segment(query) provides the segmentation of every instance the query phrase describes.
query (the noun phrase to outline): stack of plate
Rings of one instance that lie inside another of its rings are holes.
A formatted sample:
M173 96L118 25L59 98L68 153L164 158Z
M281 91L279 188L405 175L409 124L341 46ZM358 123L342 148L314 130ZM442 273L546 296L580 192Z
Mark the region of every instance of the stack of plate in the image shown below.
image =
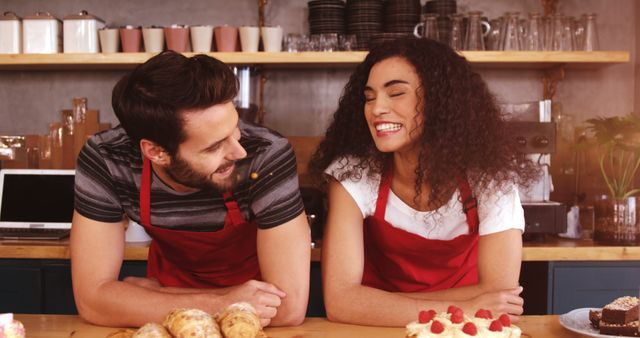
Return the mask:
M420 20L421 9L420 0L387 0L384 5L383 12L383 31L386 33L404 33L408 35L412 34L415 26Z
M451 33L452 25L450 18L450 14L455 14L457 11L457 7L456 0L431 0L426 2L423 8L423 13L431 13L438 14L438 18L437 21L439 37L441 42L448 45Z
M406 37L413 37L412 33L398 33L388 32L384 32L382 33L378 33L373 35L370 40L369 43L369 48L370 48L380 43L394 40L399 38Z
M370 39L376 34L382 32L382 24L383 4L383 0L347 0L346 6L347 32L350 34L355 34L357 41L357 49L362 50L368 49Z
M309 14L310 34L323 34L330 33L345 34L345 3L341 0L313 0L308 2Z

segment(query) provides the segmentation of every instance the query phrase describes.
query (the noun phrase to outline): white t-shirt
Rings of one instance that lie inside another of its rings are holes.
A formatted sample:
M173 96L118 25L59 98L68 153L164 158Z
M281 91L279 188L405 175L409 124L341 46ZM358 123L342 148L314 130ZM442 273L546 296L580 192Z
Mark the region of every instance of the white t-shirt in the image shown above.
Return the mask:
M449 240L463 234L469 234L468 225L460 198L460 192L457 188L451 199L437 210L424 212L415 210L405 203L390 190L385 216L385 220L395 227L428 239ZM473 193L478 202L479 232L481 236L511 229L519 229L524 232L524 214L516 184L511 184L500 189L493 183L480 194ZM374 215L380 181L380 174L368 177L368 170L364 169L360 180L346 179L340 182L356 203L364 218ZM343 159L334 161L324 172L337 179L348 167L341 169L345 163ZM473 190L473 182L469 183Z

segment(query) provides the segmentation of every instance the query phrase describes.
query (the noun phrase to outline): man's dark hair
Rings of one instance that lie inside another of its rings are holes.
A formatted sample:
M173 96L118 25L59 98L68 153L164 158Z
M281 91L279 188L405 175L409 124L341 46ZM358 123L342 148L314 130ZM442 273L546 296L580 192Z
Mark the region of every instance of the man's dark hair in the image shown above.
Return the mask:
M172 156L176 155L179 145L185 138L183 130L183 114L192 110L205 108L230 101L236 96L238 89L237 79L229 67L217 59L204 55L196 55L190 58L172 51L166 51L153 57L122 78L113 89L112 105L119 122L132 140L137 144L142 139L147 139L161 146Z

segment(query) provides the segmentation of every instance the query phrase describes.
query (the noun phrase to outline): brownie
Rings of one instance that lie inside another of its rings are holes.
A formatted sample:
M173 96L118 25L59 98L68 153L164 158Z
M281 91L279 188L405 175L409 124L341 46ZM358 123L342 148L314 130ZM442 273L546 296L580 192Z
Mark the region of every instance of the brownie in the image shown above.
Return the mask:
M589 313L589 319L593 328L597 329L599 328L599 324L601 320L601 311L595 310L590 310Z
M630 336L635 337L639 336L638 327L639 323L637 319L636 321L632 321L625 324L614 324L601 321L599 325L599 333L604 334L622 336Z
M639 317L638 306L638 298L636 297L625 296L616 299L612 302L606 305L602 310L602 321L611 324L623 324L634 321L637 321Z

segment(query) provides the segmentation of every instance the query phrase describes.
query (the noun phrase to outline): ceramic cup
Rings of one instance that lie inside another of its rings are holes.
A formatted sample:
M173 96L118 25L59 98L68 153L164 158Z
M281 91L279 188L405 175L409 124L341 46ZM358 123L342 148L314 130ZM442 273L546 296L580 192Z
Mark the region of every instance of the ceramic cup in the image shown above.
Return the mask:
M255 26L240 26L239 31L241 46L243 52L257 52L259 47L260 33L259 27Z
M147 52L153 53L157 53L163 51L164 47L164 29L161 27L155 27L146 27L142 29L142 32L145 50Z
M119 42L119 30L116 28L105 28L98 30L98 32L102 54L103 53L114 53L118 52Z
M213 35L213 27L209 25L203 25L199 26L190 26L191 41L193 52L210 52L211 50Z
M135 53L140 52L141 48L141 31L139 27L131 26L126 26L119 29L122 46L122 51L126 53Z
M169 27L165 27L164 30L167 47L167 49L175 51L180 53L188 51L187 50L189 39L189 27L185 25L178 25L174 24Z
M237 50L237 46L238 28L226 25L225 25L223 26L218 26L214 28L214 32L217 50L221 52L233 52Z
M282 51L283 31L282 27L277 26L275 27L261 27L261 33L262 39L265 52L278 52Z

